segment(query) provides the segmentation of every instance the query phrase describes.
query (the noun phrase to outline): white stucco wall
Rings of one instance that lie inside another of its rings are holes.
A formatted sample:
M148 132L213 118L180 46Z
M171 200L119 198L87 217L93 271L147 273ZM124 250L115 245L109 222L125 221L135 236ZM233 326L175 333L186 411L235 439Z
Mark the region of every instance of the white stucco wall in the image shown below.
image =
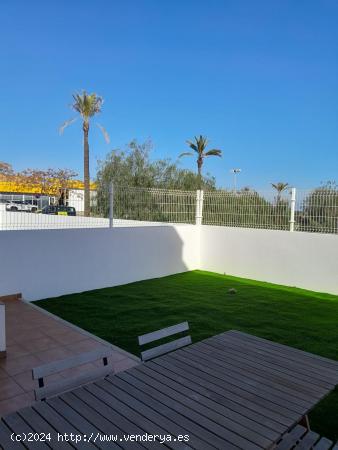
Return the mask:
M32 300L112 286L197 269L205 270L318 291L338 294L338 235L319 234L210 226L178 225L170 226L148 226L105 228L46 230L0 231L0 296L22 292L25 299Z
M182 226L117 228L109 229L77 229L22 231L0 231L0 296L22 291L24 299L35 300L48 297L123 284L135 281L163 276L195 269L199 267L199 234L195 226L183 225Z
M201 226L201 245L200 249L201 269L258 280L298 287L316 291L338 294L338 236L334 235L314 233L294 232L224 227L208 226Z

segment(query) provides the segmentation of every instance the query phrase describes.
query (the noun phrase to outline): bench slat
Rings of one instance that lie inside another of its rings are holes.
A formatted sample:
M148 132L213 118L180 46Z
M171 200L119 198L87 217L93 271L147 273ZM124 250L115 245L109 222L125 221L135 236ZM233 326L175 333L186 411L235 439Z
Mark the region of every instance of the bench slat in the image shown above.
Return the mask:
M182 322L182 323L159 330L142 335L138 337L139 345L144 345L151 342L182 332L189 330L189 327L188 322Z
M312 448L315 450L328 450L332 448L333 442L328 439L324 437L322 438L321 438L319 442Z
M32 369L32 373L33 379L37 379L61 372L61 371L94 361L105 357L109 357L113 352L110 348L103 347L98 349L97 349L90 352L82 353L73 357L67 358L62 360L54 361L50 363L45 364Z
M292 429L288 434L283 437L281 442L277 445L276 450L288 450L292 448L307 431L304 427L298 425Z
M55 382L51 383L44 387L35 390L35 396L36 400L40 400L61 393L88 383L104 377L113 372L113 367L108 364L108 365L101 367L79 375L74 378L59 380Z
M190 336L186 336L182 338L181 338L145 351L141 352L141 356L143 361L146 361L155 357L169 352L190 344L192 343L191 338Z
M311 450L315 444L319 439L320 438L319 434L316 433L312 431L308 431L307 433L301 440L295 448L295 450Z

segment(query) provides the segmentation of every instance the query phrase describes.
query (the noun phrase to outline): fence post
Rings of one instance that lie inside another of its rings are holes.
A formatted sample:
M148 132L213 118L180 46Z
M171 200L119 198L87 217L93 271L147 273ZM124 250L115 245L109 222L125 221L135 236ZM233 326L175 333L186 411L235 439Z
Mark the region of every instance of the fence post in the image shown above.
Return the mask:
M5 320L5 304L1 302L0 303L0 358L4 358L6 355L6 339Z
M203 202L204 194L203 190L197 190L196 193L196 206L195 221L196 225L200 225L202 224L203 212Z
M295 213L296 195L296 188L292 188L291 191L291 202L290 219L289 224L290 222L290 227L289 231L292 232L294 231L295 217Z
M113 183L112 181L109 185L109 227L112 228L113 228L113 224L114 220L113 216L114 208L114 188Z

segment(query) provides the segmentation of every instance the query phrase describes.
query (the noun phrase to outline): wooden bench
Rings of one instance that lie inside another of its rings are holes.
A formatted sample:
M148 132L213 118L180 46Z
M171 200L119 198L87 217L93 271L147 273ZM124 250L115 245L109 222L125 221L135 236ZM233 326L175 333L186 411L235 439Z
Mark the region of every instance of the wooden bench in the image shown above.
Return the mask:
M334 445L334 443L326 438L322 437L318 434L313 431L311 431L300 425L296 425L289 433L285 434L275 448L275 450L338 450L338 443Z
M36 400L42 400L88 383L96 379L103 378L113 372L113 367L108 362L108 358L113 352L109 347L99 347L101 348L86 353L82 353L69 358L45 364L32 369L32 376L33 380L38 380L38 387L34 390ZM79 375L51 382L50 381L46 387L44 378L61 372L65 370L74 368L84 364L91 363L98 360L102 360L103 366L93 369L89 371L85 371Z
M142 361L147 361L155 357L165 354L183 347L192 343L190 336L185 336L180 338L147 350L141 352L141 357ZM142 335L138 337L138 342L140 346L142 346L150 343L164 338L169 337L175 334L185 332L189 330L189 326L188 322L183 322L166 328Z

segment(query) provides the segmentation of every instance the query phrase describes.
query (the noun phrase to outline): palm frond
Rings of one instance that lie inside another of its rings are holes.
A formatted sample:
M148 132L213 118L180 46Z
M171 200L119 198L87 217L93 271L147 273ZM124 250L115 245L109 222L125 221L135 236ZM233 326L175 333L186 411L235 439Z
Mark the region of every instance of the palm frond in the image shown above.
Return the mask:
M194 154L190 152L184 152L180 154L179 157L180 158L184 156L194 156Z
M206 152L205 152L204 156L206 157L211 156L216 156L221 157L222 155L222 151L218 149L212 149L210 150Z
M191 148L196 152L198 152L198 149L196 144L188 140L186 142L189 146Z
M66 127L67 127L77 120L77 117L70 119L65 121L59 128L59 134L62 135Z
M201 135L197 136L194 136L195 143L194 146L196 150L195 150L198 154L202 156L207 146L208 142L207 138Z
M99 96L95 93L89 94L84 90L81 94L77 93L73 94L73 101L72 108L76 111L82 116L84 120L88 120L96 114L101 112L103 102L103 98Z
M289 186L289 184L287 183L281 182L277 182L279 183L271 183L271 186L275 189L280 193L287 189Z
M203 149L204 150L207 146L209 142L207 138L207 137L200 135L199 137L199 141L200 145Z
M107 144L111 143L110 142L110 138L108 133L105 129L101 124L97 123L97 125L101 131Z

